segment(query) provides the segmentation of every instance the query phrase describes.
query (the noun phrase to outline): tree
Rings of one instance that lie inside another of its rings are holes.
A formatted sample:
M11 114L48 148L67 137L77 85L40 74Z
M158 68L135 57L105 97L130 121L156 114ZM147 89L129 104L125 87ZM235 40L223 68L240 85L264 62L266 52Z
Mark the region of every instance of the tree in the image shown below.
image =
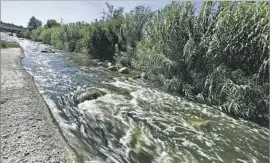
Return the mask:
M46 23L45 27L50 28L57 26L60 26L59 22L58 24L57 21L53 19L49 19L48 21L47 19L47 25Z
M42 26L42 22L34 17L35 16L32 16L29 21L28 26L29 29L32 30L37 28L41 26Z
M108 2L104 3L107 5L108 12L104 14L108 15L107 16L107 20L110 20L119 18L123 16L124 11L124 7L114 8L114 6L109 4Z

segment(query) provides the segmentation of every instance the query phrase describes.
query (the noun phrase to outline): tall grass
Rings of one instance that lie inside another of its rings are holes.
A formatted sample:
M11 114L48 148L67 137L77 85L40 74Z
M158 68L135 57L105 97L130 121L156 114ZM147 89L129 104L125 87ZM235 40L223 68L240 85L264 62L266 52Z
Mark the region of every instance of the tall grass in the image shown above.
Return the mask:
M0 49L12 48L16 48L19 47L16 43L9 42L2 40L0 40Z

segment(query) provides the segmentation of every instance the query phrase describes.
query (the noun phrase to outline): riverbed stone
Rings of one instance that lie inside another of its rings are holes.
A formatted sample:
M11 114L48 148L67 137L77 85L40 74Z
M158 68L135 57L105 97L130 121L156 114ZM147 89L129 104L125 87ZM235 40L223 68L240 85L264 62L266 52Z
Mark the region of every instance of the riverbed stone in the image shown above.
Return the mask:
M106 92L104 92L96 88L91 88L86 90L85 90L81 92L75 93L74 100L75 104L78 104L88 100L98 99L96 98L106 95Z
M43 53L56 53L54 51L48 48L45 48L40 51Z
M118 72L126 74L130 72L129 71L127 67L124 67L120 69L119 68Z
M108 69L112 71L116 71L118 69L114 66L109 66L109 68Z
M139 79L140 77L140 75L137 75L132 78L134 79Z
M112 66L112 64L113 63L109 62L107 64L108 67Z
M97 63L101 61L98 59L93 59L92 61Z
M148 78L145 72L143 72L140 74L140 78L143 79L147 79Z
M207 132L211 132L213 129L213 125L212 121L203 119L201 118L192 118L188 120L188 123L192 126L200 130Z
M100 66L103 66L103 62L98 62L99 67Z

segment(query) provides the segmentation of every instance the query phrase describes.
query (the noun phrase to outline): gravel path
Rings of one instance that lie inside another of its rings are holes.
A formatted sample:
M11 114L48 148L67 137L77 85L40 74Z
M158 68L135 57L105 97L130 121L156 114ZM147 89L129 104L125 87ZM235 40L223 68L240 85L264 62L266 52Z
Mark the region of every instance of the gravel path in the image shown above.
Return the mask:
M54 122L54 120L51 115L49 109L36 88L32 78L22 67L20 61L23 56L22 50L19 48L14 48L12 49L1 49L1 125L1 150L2 156L1 163L68 163L72 163L74 158L68 146L62 138L57 126Z

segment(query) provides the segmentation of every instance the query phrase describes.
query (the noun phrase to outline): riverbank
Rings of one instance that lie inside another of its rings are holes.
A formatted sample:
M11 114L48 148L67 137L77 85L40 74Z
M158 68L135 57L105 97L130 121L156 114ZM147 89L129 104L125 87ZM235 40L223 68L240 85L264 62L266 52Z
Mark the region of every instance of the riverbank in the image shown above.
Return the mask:
M19 47L17 43L4 41L5 40L1 40L0 43L0 49L11 48L18 48Z
M63 139L49 109L36 88L33 78L22 68L20 61L24 54L20 48L11 48L9 49L1 49L1 151L2 155L1 162L4 163L29 162L53 162L70 163L74 162L73 159L72 153Z
M84 58L79 54L76 55L69 55L69 59L75 62L74 63L74 64L78 64L79 66L86 67L96 67L100 66L106 68L108 71L104 81L113 80L113 78L120 77L125 80L132 79L136 80L137 79L144 79L144 81L156 88L158 87L161 90L167 93L171 94L175 96L183 97L187 100L198 103L199 104L205 104L214 108L221 111L231 117L237 120L242 119L244 119L253 123L255 123L263 127L268 129L269 127L269 120L267 115L262 113L258 115L258 117L255 115L244 116L238 115L234 112L231 112L223 109L224 105L213 104L209 101L206 99L202 98L202 95L200 94L196 96L189 96L184 93L188 93L186 92L178 92L174 90L171 88L166 87L167 82L162 82L162 79L159 79L160 75L152 73L147 73L143 71L139 71L138 69L134 68L126 67L119 65L114 61L102 61L98 59L94 59ZM123 69L121 68L128 69L128 73L121 73L116 70L118 70ZM115 70L110 70L110 67L115 67ZM169 81L168 79L165 80ZM77 57L77 59L74 58ZM267 113L269 112L264 112Z

